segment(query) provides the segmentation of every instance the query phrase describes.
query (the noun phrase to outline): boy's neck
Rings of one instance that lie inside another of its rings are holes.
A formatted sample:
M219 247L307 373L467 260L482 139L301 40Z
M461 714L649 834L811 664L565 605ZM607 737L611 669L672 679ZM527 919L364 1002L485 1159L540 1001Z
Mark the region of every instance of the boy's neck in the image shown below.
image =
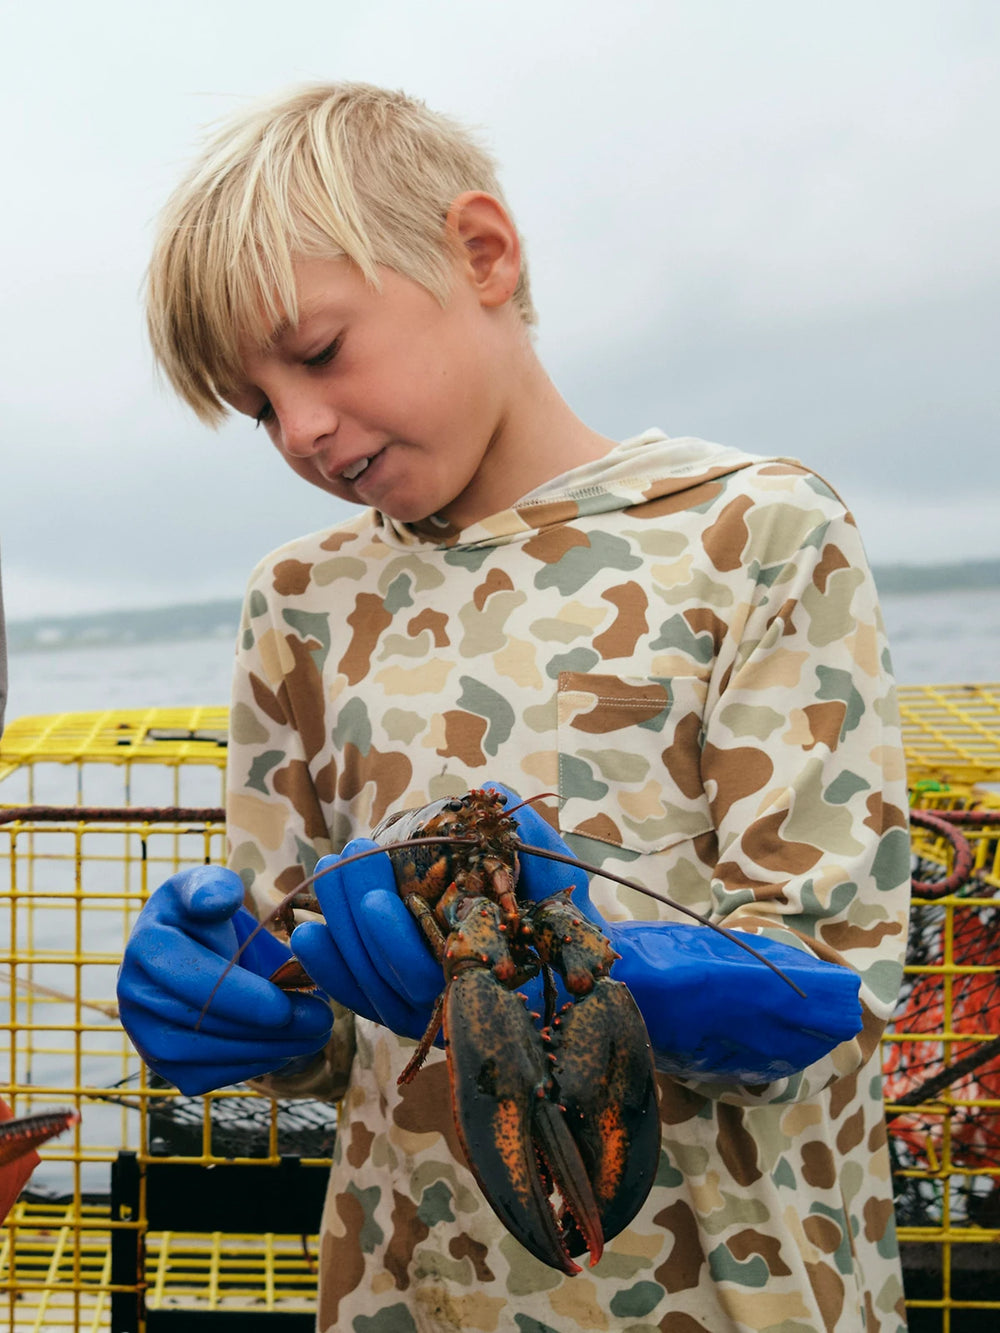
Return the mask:
M567 471L605 456L617 442L596 432L579 419L558 392L530 346L526 342L514 378L515 390L508 395L506 412L497 427L474 482L440 514L459 530L513 506L521 497Z

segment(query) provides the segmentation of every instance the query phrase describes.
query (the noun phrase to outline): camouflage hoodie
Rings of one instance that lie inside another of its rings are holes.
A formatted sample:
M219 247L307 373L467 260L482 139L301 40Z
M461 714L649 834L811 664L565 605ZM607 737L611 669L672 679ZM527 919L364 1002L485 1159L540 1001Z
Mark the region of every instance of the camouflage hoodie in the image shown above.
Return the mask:
M865 1031L801 1074L769 1085L735 1088L658 1079L663 1136L660 1172L646 1205L596 1267L570 1279L538 1263L502 1229L463 1163L451 1121L445 1062L436 1050L410 1086L395 1086L413 1044L366 1020L342 1015L328 1051L298 1078L260 1081L274 1095L344 1096L323 1228L319 1329L377 1333L446 1330L815 1333L896 1333L905 1326L882 1107L878 1039L897 992L905 943L909 867L904 769L888 658L875 592L854 521L828 485L800 465L650 431L461 533L433 522L404 527L372 511L283 547L258 565L249 585L234 683L228 805L232 860L260 913L326 854L385 815L495 778L522 793L559 791L548 813L578 854L638 879L719 920L795 942L860 971ZM671 910L633 891L595 880L592 897L609 919L671 917Z

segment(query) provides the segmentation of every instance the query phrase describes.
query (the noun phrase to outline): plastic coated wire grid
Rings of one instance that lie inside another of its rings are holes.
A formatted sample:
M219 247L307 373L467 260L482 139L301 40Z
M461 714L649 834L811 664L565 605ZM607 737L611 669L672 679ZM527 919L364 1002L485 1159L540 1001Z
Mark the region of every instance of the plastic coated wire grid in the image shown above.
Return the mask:
M154 1310L181 1306L193 1299L207 1302L212 1309L298 1310L310 1313L315 1307L316 1278L313 1259L307 1254L301 1237L263 1236L204 1235L168 1232L153 1235L147 1248L147 1304Z
M16 1284L0 1291L0 1319L7 1315L7 1327L18 1331L58 1329L95 1330L108 1328L111 1292L131 1289L111 1282L110 1211L106 1206L69 1207L21 1202L15 1208L0 1240L0 1269L18 1274ZM164 1232L147 1234L145 1275L148 1310L196 1308L224 1311L242 1310L310 1313L315 1304L314 1238L268 1234L247 1235Z
M11 1017L0 1025L0 1059L17 1113L61 1103L77 1106L84 1116L72 1134L43 1148L32 1202L19 1202L0 1236L0 1303L9 1330L109 1328L111 1228L146 1231L144 1216L112 1224L106 1201L110 1163L121 1147L138 1149L140 1160L231 1161L238 1143L263 1167L288 1150L325 1156L332 1127L329 1107L284 1126L273 1104L237 1089L193 1100L152 1085L114 1017L114 975L124 942L146 893L176 869L224 855L221 825L96 826L76 821L58 826L23 821L0 832L0 928L7 919L8 937L0 937L0 997L5 981ZM221 796L225 709L151 710L15 720L0 746L0 801L174 806L215 804ZM942 1333L965 1328L964 1314L1000 1310L977 1286L1000 1238L993 1202L1000 1197L998 1156L974 1137L1000 1121L1000 1100L970 1094L984 1090L961 1085L908 1112L892 1139L896 1155L900 1233L906 1247L921 1254L927 1281L907 1296L912 1318L933 1314ZM917 901L907 987L885 1049L890 1071L902 1068L892 1050L923 1051L924 1065L901 1063L907 1087L974 1043L960 1005L962 979L987 977L997 986L997 958L964 960L954 942L977 937L962 921L992 922L1000 880L995 839L975 833L973 887L925 905ZM150 1308L312 1308L315 1282L300 1238L146 1232L145 1284ZM953 783L1000 780L1000 686L906 688L901 691L909 757L921 804L940 809L1000 800ZM934 878L950 869L951 848L942 841L914 832L924 874ZM932 1000L919 1011L911 1004L915 987Z
M314 1305L315 1281L300 1238L195 1236L147 1232L143 1216L112 1224L108 1198L111 1165L121 1148L137 1151L140 1160L273 1165L282 1153L326 1162L332 1148L334 1109L309 1102L280 1106L245 1089L227 1090L207 1098L183 1098L172 1089L154 1086L116 1019L115 979L124 944L147 893L177 869L225 857L222 824L19 820L0 824L0 991L9 1011L0 1027L0 1080L16 1114L63 1105L76 1107L82 1119L72 1132L46 1146L27 1195L36 1202L18 1205L0 1236L0 1329L109 1328L109 1300L112 1289L107 1268L111 1225L145 1233L146 1271L130 1287L148 1286L148 1308L194 1305L201 1309L308 1310Z
M139 763L224 766L228 719L227 707L214 706L193 708L156 708L31 716L13 720L7 726L0 749L0 781L20 767L44 761L63 763L82 762ZM50 796L39 797L54 804Z
M97 1330L109 1327L110 1287L109 1208L96 1206L37 1205L21 1201L14 1209L0 1238L0 1270L6 1279L0 1291L0 1320L6 1319L7 1329L35 1333L50 1329ZM17 1274L13 1285L8 1277Z
M900 708L910 781L937 777L952 782L1000 783L1000 683L903 686L899 688Z
M901 1097L1000 1036L1000 825L961 823L958 830L972 847L972 868L964 880L943 896L915 889L910 926L906 974L893 1025L887 1031L883 1048L898 1227L908 1265L907 1297L911 1314L938 1312L942 1332L969 1326L954 1322L975 1312L999 1311L996 1247L1000 1237L1000 1055L994 1055L915 1107L900 1111L893 1098ZM930 885L941 882L954 868L952 842L915 824L912 831L916 881ZM1000 798L990 792L934 782L915 790L914 798L923 808L1000 812Z

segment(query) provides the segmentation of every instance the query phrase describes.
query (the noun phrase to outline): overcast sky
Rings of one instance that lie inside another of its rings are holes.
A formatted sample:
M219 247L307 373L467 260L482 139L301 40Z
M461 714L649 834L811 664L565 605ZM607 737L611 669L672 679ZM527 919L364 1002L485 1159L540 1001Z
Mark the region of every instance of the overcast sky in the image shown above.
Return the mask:
M458 0L178 0L54 0L36 5L0 0L3 306L0 328L0 542L9 617L238 596L256 559L283 541L342 518L348 509L300 481L244 420L210 433L156 381L143 333L140 292L155 214L195 151L201 128L254 98L305 82L350 78L398 86L477 127L499 158L507 193L526 240L540 318L539 349L563 395L593 427L620 438L652 426L802 459L834 483L857 514L873 561L919 563L1000 555L1000 172L1000 4L995 0L574 0L510 0L490 5Z

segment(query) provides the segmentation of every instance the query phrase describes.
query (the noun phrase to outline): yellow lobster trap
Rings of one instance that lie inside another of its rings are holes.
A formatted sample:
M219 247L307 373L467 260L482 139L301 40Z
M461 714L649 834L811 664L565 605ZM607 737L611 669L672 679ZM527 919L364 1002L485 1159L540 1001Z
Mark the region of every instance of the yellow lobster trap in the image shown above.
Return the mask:
M147 894L177 869L225 858L222 800L227 716L225 708L116 711L19 719L10 724L0 744L0 995L6 996L0 1080L16 1115L65 1105L79 1111L80 1123L41 1150L43 1159L0 1233L0 1329L156 1331L163 1329L311 1329L314 1325L316 1236L335 1129L335 1109L317 1102L274 1103L242 1087L188 1099L147 1072L118 1024L114 980L125 942ZM1000 1318L1000 1050L990 1045L1000 1034L1000 793L1000 686L904 687L901 697L914 807L915 892L907 975L899 1010L884 1044L889 1120L911 1333L981 1333Z
M209 1317L213 1329L312 1329L315 1309L315 1243L334 1132L335 1109L319 1102L274 1103L243 1088L187 1099L147 1072L118 1023L114 984L125 942L148 893L177 869L225 859L222 791L227 717L225 709L170 709L20 719L9 726L0 748L0 993L6 996L0 1064L4 1095L17 1115L58 1107L74 1107L81 1119L66 1135L41 1149L43 1159L0 1233L0 1329L146 1330L196 1328Z
M895 1016L882 1044L888 1127L911 1332L979 1333L1000 1323L1000 684L905 687L900 690L910 789L914 882L906 973Z

